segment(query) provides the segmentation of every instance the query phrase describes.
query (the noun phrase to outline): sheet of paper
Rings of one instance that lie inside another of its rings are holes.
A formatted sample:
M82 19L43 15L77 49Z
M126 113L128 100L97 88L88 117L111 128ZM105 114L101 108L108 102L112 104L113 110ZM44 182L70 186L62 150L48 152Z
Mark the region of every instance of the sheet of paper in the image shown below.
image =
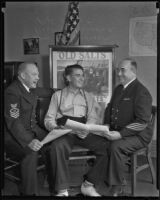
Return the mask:
M65 126L65 127L75 130L87 131L92 132L108 132L109 130L108 126L104 125L90 124L85 124L78 122L68 119L67 120Z
M108 126L104 125L90 124L86 124L88 130L92 132L93 131L97 131L100 132L98 131L103 132L108 132L109 130Z
M86 124L81 123L73 120L67 119L65 126L65 127L70 129L80 131L78 130L83 131L88 131Z
M71 129L54 129L50 132L49 132L47 136L41 141L42 145L43 145L51 141L56 139L57 138L62 136L72 131Z

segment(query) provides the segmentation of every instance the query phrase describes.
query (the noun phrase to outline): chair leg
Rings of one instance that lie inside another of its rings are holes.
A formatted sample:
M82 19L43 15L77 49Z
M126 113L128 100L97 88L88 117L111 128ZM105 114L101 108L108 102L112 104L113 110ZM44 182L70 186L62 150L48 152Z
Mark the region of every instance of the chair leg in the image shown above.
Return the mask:
M132 196L135 196L136 182L136 175L137 161L137 156L136 155L132 155L131 158L131 192Z
M152 178L152 182L155 186L156 183L156 179L155 172L153 165L152 158L151 160L151 155L149 154L147 154L147 158L149 165L149 166L151 173Z

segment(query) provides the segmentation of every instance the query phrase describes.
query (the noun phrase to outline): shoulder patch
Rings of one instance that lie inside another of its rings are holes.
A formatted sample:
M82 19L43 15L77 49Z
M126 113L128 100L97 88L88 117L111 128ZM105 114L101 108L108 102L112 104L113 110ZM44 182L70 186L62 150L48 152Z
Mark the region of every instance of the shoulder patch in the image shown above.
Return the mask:
M15 104L10 104L11 107L10 112L10 116L14 118L18 118L19 116L19 108L17 108L17 103Z

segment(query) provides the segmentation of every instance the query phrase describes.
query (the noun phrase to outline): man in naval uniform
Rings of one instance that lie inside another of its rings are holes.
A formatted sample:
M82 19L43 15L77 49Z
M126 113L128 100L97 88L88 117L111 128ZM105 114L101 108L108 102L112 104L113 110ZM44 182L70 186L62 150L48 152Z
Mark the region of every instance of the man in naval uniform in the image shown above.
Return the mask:
M36 88L37 83L39 79L39 74L37 66L33 63L22 63L19 67L18 74L18 78L10 85L8 87L5 92L5 100L4 98L5 106L5 110L4 114L5 118L5 133L4 137L5 141L5 150L9 156L13 157L17 160L20 161L21 167L22 185L22 189L21 193L24 195L38 195L37 168L37 159L38 151L41 149L42 145L40 142L45 136L46 132L38 126L36 120L35 111L37 103L37 97L34 93L29 90L32 88Z
M106 183L110 186L112 186L111 192L113 196L117 196L122 191L122 187L121 187L124 183L124 176L125 162L128 155L133 152L147 145L151 140L152 136L152 132L150 122L151 113L152 105L152 98L149 92L145 86L141 84L137 78L137 65L135 61L129 58L128 58L121 61L119 65L117 73L120 80L120 84L115 88L112 98L105 111L104 124L108 124L110 128L110 132L104 136L111 142L107 145L108 155L108 165L106 179Z

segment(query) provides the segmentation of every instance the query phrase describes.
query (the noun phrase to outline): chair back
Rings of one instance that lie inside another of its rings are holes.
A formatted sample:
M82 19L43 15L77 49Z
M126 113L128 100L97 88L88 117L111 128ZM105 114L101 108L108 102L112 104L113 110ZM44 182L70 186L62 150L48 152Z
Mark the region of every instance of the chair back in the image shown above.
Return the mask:
M153 129L154 129L155 124L156 114L157 110L155 105L154 107L152 104L152 109L150 122Z
M40 127L45 129L44 120L45 115L48 109L52 95L56 90L57 89L49 88L36 88L35 92L38 97L37 103L36 114L37 121Z
M152 131L152 137L153 139L155 125L156 117L157 110L156 106L152 105L152 110L151 114L150 123ZM151 151L152 138L150 142L148 145L148 150Z

